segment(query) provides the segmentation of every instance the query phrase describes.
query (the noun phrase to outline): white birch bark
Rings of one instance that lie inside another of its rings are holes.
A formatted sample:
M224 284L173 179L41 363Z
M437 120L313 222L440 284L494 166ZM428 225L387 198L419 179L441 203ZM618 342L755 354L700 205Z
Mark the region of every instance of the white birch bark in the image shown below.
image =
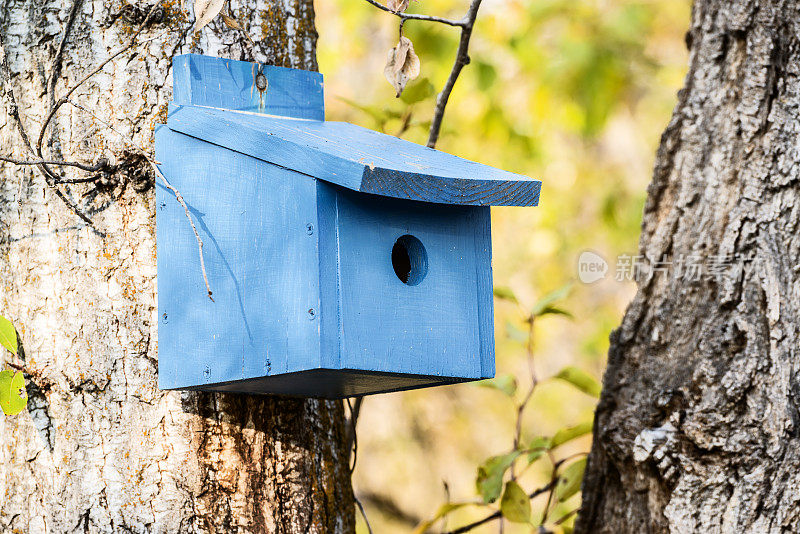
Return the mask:
M119 169L96 184L67 186L61 188L94 222L89 228L57 198L36 168L2 164L0 171L0 313L13 320L21 336L29 395L28 412L0 420L0 532L349 532L355 528L341 403L230 395L163 392L157 389L156 265L153 174L141 156L122 141L126 136L151 151L153 124L163 120L171 92L170 61L173 55L190 51L314 70L316 37L311 0L241 0L233 6L258 45L252 51L244 38L215 20L197 36L191 35L191 5L165 0L157 21L147 26L135 54L126 52L76 92L72 99L95 115L66 104L45 139L47 158L89 162L105 156ZM50 101L45 88L72 2L53 0L5 0L0 8L0 26L22 120L34 142ZM66 44L54 98L127 42L154 0L132 2L83 0ZM6 102L0 116L0 154L35 160L26 153ZM67 176L86 176L67 169Z

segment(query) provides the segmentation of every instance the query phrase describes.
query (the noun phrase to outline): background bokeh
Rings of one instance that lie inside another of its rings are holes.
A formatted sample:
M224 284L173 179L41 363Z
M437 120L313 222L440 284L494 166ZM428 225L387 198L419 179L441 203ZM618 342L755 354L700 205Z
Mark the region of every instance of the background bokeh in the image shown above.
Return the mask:
M511 287L525 310L543 295L576 279L577 257L587 249L606 257L610 271L604 280L590 285L576 283L560 305L574 316L548 315L537 320L535 335L536 370L541 379L553 375L566 365L573 365L601 379L610 334L636 289L631 281L615 281L616 257L621 254L635 254L643 204L660 133L666 126L686 69L687 53L683 38L691 16L689 0L484 0L470 48L471 64L465 68L452 95L438 148L457 155L543 180L540 207L492 209L495 286ZM358 427L358 459L353 481L376 533L410 532L416 520L430 518L447 499L458 502L476 500L475 469L489 457L511 449L515 418L515 401L493 389L468 384L370 397L365 400ZM422 78L408 87L406 100L398 99L382 74L387 52L397 41L397 19L362 0L324 0L316 3L320 70L326 75L327 120L345 120L425 144L435 96L449 74L458 41L458 29L410 20L404 27L422 62ZM544 380L535 392L523 422L524 442L591 419L596 399L559 380ZM498 374L513 374L521 384L517 399L527 386L526 350L517 331L526 329L519 305L497 300L495 314ZM427 0L413 2L409 11L461 18L468 0ZM538 462L521 477L522 486L531 491L549 481L549 462ZM467 507L452 513L446 524L450 529L484 516L487 508ZM559 458L589 449L592 436L585 436L559 448ZM551 513L554 519L579 506L578 494ZM506 523L504 532L529 532L531 528ZM497 521L472 532L499 532ZM534 520L544 503L534 501ZM358 532L367 532L360 518Z

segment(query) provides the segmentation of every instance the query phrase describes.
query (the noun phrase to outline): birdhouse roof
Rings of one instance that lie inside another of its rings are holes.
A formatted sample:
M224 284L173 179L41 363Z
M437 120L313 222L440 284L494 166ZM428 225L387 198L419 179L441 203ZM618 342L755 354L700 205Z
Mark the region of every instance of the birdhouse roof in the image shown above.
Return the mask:
M541 181L460 158L453 155L347 123L270 115L269 100L263 113L195 104L208 102L208 86L213 73L216 103L226 101L218 96L224 85L238 76L247 78L251 66L237 68L236 63L198 56L178 56L175 65L175 103L170 106L167 128L327 182L357 191L391 197L447 204L536 206L538 202ZM316 87L321 94L320 74L273 67L268 73L268 97L273 91L283 107L292 105L292 87L301 92L293 97L304 106L307 93L302 91L304 81L306 89ZM180 87L181 59L192 72L185 77L190 87ZM255 92L246 83L236 80L236 96ZM203 86L203 99L190 95L192 89L197 93L197 86ZM189 64L201 57L203 70Z

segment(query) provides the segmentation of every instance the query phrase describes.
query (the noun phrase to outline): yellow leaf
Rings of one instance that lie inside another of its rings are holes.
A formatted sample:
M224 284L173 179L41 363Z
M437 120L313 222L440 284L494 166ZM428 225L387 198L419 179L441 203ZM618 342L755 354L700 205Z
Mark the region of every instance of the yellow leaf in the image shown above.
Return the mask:
M15 355L18 353L18 340L15 328L11 322L4 317L0 316L0 344Z

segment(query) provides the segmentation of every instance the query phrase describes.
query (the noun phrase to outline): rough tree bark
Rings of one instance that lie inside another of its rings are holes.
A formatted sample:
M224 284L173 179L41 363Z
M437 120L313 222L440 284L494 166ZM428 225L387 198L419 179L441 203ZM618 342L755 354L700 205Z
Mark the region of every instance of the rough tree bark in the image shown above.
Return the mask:
M101 156L109 158L118 170L96 183L61 187L94 222L88 227L57 198L36 169L5 164L0 168L0 312L14 321L21 336L29 395L28 411L0 420L0 532L353 532L354 517L341 403L230 395L165 392L157 390L156 278L153 174L141 156L103 123L150 149L154 123L163 121L170 96L170 59L175 54L189 51L310 69L316 68L313 0L241 0L233 6L257 43L253 50L243 37L216 20L198 36L191 35L191 2L166 1L141 36L149 42L118 58L79 90L72 99L86 109L64 105L46 139L45 157L92 162ZM5 0L0 8L0 27L24 126L35 140L51 98L46 89L72 3L61 0ZM154 1L82 0L68 37L55 86L55 99L129 39ZM0 154L28 158L5 100L0 116Z
M641 283L619 329L612 334L608 366L595 424L595 439L584 481L584 498L576 532L800 532L800 310L800 179L800 7L795 0L696 0L687 39L691 65L671 122L662 137L645 211L640 249L649 258L699 256L707 269L722 256L735 256L725 277L694 280L675 272L658 272Z

